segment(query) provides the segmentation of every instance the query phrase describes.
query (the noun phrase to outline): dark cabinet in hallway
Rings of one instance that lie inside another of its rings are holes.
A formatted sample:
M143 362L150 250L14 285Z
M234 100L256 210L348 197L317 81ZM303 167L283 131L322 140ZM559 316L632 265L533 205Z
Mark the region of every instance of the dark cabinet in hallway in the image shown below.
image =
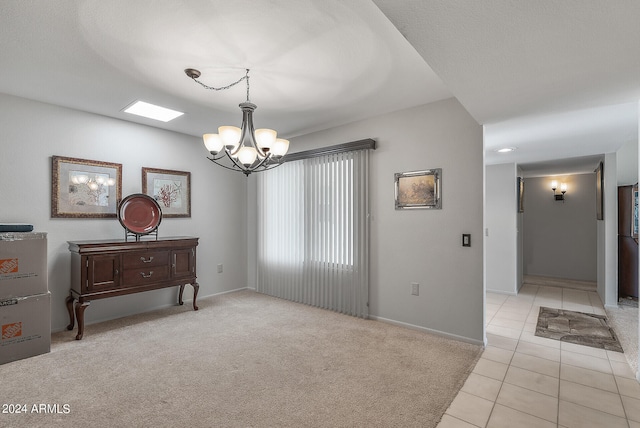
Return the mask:
M627 297L638 298L638 251L637 230L634 231L634 216L635 210L634 203L635 199L634 195L637 190L637 186L620 186L618 189L618 294L620 298Z

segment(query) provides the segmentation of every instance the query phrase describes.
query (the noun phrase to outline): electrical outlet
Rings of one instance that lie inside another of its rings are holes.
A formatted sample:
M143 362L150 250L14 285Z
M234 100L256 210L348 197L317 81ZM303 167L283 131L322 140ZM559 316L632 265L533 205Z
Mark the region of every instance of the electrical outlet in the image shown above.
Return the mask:
M413 282L412 284L411 282L411 294L417 296L419 295L419 283L417 283Z
M217 271L218 273L222 273L223 271L223 264L218 264L217 267Z

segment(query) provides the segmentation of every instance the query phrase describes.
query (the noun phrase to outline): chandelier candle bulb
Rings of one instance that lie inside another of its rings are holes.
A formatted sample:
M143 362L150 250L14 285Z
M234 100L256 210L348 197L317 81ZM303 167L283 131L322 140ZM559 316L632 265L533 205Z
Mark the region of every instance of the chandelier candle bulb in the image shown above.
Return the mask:
M237 157L240 162L246 167L248 167L253 164L256 159L258 154L256 149L252 147L242 146L238 152Z
M207 149L211 154L215 155L222 151L224 147L223 141L219 134L204 134L203 137L204 144Z
M233 126L220 126L218 129L219 134L227 150L231 152L235 151L240 143L241 132L240 128Z
M265 154L268 153L271 148L276 141L277 132L273 130L265 128L255 130L255 135L258 146Z
M271 150L271 152L272 156L276 157L280 157L284 156L287 152L289 147L289 141L285 139L283 139L277 138Z

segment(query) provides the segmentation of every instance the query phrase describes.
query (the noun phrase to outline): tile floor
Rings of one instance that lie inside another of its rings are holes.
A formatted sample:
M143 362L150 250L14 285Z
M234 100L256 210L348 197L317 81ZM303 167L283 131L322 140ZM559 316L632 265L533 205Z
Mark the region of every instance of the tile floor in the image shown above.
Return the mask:
M640 386L623 354L534 336L539 306L606 315L598 295L594 292L556 287L525 284L517 296L487 293L487 333L488 345L467 381L442 418L438 428L491 427L556 427L571 428L575 427L640 428Z

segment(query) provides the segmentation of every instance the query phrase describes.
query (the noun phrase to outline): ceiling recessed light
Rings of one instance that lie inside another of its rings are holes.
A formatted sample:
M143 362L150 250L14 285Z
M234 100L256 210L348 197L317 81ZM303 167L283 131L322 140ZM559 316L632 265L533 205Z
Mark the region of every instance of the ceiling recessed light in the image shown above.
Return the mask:
M504 148L503 148L496 150L499 153L508 153L513 151L517 149L514 147L506 147Z
M137 101L125 109L124 112L148 118L164 122L167 122L176 118L184 114L184 113L163 107L141 101Z

